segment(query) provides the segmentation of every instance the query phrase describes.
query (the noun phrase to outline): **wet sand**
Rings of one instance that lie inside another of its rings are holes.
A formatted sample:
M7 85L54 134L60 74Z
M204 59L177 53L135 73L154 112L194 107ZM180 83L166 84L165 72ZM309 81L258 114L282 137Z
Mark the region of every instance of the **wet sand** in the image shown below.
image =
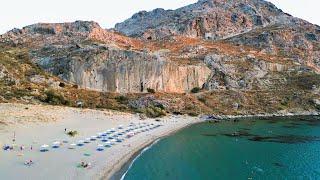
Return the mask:
M134 154L158 138L165 136L190 124L199 122L199 119L186 116L170 116L162 118L157 122L153 119L140 120L139 116L120 112L105 110L104 111L51 106L35 105L6 104L0 104L0 143L1 147L5 144L12 144L12 139L15 131L17 148L11 151L0 151L0 174L2 178L7 179L102 179L109 178L123 166ZM103 132L109 129L118 127L120 124L126 127L131 123L141 123L143 122L163 125L158 128L147 132L143 132L133 137L104 150L101 152L96 151L97 145L103 143L98 140L72 150L67 147L70 143L75 143L98 133ZM49 152L43 153L39 152L41 144L46 144L50 145L55 141L65 141L69 142L57 149L49 148ZM72 137L67 136L64 132L64 127L68 130L75 130L79 132L78 136ZM93 165L87 169L76 167L81 161L89 162ZM25 166L24 162L31 159L35 163L31 166ZM26 147L22 152L18 147L22 145ZM91 156L84 156L85 152ZM32 144L33 150L29 149Z

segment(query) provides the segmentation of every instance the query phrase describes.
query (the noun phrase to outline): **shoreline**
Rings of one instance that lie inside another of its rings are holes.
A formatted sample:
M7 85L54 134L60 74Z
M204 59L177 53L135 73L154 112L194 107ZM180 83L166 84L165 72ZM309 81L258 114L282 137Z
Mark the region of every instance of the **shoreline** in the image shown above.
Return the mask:
M124 157L123 162L118 162L120 163L115 170L105 173L109 173L111 174L106 174L99 179L105 179L116 180L121 179L124 174L128 171L130 167L134 162L141 154L146 149L151 147L159 141L164 138L184 129L192 125L207 121L200 117L200 121L198 122L192 123L178 129L172 131L163 136L159 136L159 138L146 142L145 145L133 153L132 152L130 157ZM267 114L245 115L211 115L213 116L220 120L230 120L238 118L259 118L266 117L264 118L277 117L282 117L303 116L319 116L320 112L314 112L304 111L306 112L290 113L275 113ZM121 166L120 168L118 167Z
M148 145L158 139L166 136L192 124L202 122L198 117L192 117L181 115L176 116L172 115L161 118L153 119L140 119L139 115L105 110L97 110L52 106L13 104L0 104L0 122L4 122L0 127L0 144L4 145L12 143L12 137L16 135L16 141L17 147L21 146L28 147L23 151L17 148L10 151L0 151L0 174L7 179L22 179L27 177L29 179L85 179L96 179L109 178L123 167L135 154ZM82 147L76 147L71 150L67 147L71 144L87 138L111 128L115 128L121 125L126 127L131 123L139 124L142 123L152 123L160 125L160 127L146 132L142 132L120 143L117 143L101 152L96 150L97 146L102 143L98 140L90 143ZM64 142L65 140L67 144L62 144L60 148L56 149L49 148L49 152L41 153L39 148L44 144L50 144L57 141ZM65 127L69 130L76 130L80 133L74 137L67 136L64 131ZM87 162L93 164L89 169L78 168L77 165L81 162ZM35 164L31 167L26 168L24 162L31 159ZM30 150L30 146L34 147ZM84 155L89 153L89 156Z
M164 138L184 129L192 125L197 124L203 122L200 119L195 121L173 129L162 133L150 139L144 143L140 146L136 148L132 151L128 153L123 157L119 160L118 164L115 165L113 169L109 170L105 170L99 178L100 180L105 179L116 180L120 179L127 170L129 170L125 167L129 167L133 160L135 160L138 155L145 149L153 145L157 142Z
M257 114L239 115L218 115L214 114L208 115L203 115L199 118L202 119L202 120L206 118L207 118L207 121L216 119L217 120L225 120L241 118L264 118L279 117L283 117L302 116L318 116L320 115L320 111L302 111L298 112L290 112L272 113Z
M238 118L301 116L319 116L319 112L300 111L295 113L284 113L286 112L267 114L245 115L205 115L197 117L192 117L185 115L169 115L165 117L159 118L160 122L155 119L149 119L141 120L139 115L108 110L99 110L72 108L66 107L35 105L13 104L0 104L0 123L0 133L0 144L9 144L12 138L13 131L17 136L17 144L20 145L34 146L34 151L23 151L22 157L20 151L16 150L9 152L0 151L0 163L0 170L5 178L12 179L17 179L25 177L32 179L41 179L48 177L59 179L119 179L126 171L135 158L146 148L155 142L195 124L212 120L226 121ZM41 154L38 151L41 144L51 143L57 140L66 140L70 143L82 140L95 134L120 125L128 126L131 123L143 123L142 122L159 124L163 125L157 129L147 132L140 133L131 138L106 149L102 152L97 152L96 148L100 141L92 142L82 148L77 148L74 150L69 150L63 147L56 150L50 149L49 153ZM81 161L91 162L94 166L89 169L79 169L74 166ZM65 135L64 128L80 131L78 135L74 138ZM25 168L22 163L29 158L38 162L31 168ZM90 153L91 157L85 157L84 153ZM213 117L218 119L208 119L208 117ZM59 158L61 161L54 161Z
M186 125L177 129L175 129L166 133L162 135L159 135L159 137L153 140L151 140L145 143L144 146L139 147L138 150L132 153L131 154L130 152L131 156L125 157L124 161L120 164L119 163L118 168L114 169L108 176L106 173L106 175L100 178L101 179L105 179L116 180L121 179L122 176L129 170L130 166L137 157L138 156L147 148L151 147L162 139L167 137L178 132L195 124L201 123L203 121L197 121L199 122L194 122Z

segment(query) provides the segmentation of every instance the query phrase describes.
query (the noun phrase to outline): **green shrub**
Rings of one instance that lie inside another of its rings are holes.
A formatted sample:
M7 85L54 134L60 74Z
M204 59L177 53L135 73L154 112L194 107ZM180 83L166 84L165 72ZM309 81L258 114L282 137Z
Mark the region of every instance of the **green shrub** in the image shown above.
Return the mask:
M164 105L159 103L159 104L154 105L154 106L159 108L163 110L165 110L165 109Z
M72 137L76 136L78 133L77 131L68 131L67 134L68 135Z
M196 93L200 92L201 88L197 87L194 87L191 91L191 93Z
M189 112L188 115L194 117L198 116L200 114L196 112Z
M44 101L44 102L54 105L70 105L70 102L64 98L64 96L55 92L54 90L49 90L45 92L46 97Z
M150 93L154 94L155 92L155 90L150 88L147 88L147 92Z
M206 98L201 96L197 98L199 99L198 100L203 103L206 103Z
M128 99L127 97L123 96L119 96L115 98L118 102L123 104L127 103Z
M149 107L145 109L145 114L146 112L147 117L153 118L162 117L166 115L166 112L160 108L152 106L150 107Z

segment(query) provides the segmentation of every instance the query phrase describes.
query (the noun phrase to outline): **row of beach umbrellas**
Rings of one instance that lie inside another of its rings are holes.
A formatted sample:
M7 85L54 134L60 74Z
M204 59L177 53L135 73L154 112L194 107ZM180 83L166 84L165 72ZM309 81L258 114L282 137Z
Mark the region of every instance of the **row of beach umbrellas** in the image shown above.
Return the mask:
M104 132L100 132L95 135L89 137L84 139L85 140L80 140L76 143L72 143L68 145L69 150L70 149L74 149L77 147L81 147L92 142L97 141L102 142L97 145L96 151L104 151L106 147L107 148L112 146L116 144L116 143L120 143L131 137L135 136L135 135L143 132L147 132L161 126L160 124L147 123L143 122L145 123L134 124L136 123L130 123L125 129L123 125L119 125L117 128L113 128L109 129ZM51 146L44 144L40 147L40 152L45 152L49 151L50 147L54 149L60 148L62 144L67 143L69 142L65 141L61 142L59 141L54 141Z

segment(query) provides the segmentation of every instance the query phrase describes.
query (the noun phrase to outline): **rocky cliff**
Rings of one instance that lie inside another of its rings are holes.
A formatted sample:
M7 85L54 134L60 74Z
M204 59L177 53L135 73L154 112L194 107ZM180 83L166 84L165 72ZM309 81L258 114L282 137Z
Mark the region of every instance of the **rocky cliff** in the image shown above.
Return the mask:
M181 36L195 38L212 41L224 41L239 46L248 46L253 48L263 54L289 58L294 62L311 68L319 72L320 32L320 27L307 22L301 19L293 17L279 9L271 3L263 0L232 0L228 1L220 0L199 0L197 3L174 10L170 10L156 9L150 12L142 11L134 15L126 21L118 23L114 29L129 36L142 38L148 40L157 40L165 38L171 38L177 36ZM209 49L207 53L211 53Z
M51 24L37 24L26 27L20 30L18 29L13 30L2 36L2 43L8 44L19 47L28 47L30 50L30 56L33 62L39 65L47 71L67 81L77 84L81 87L100 91L124 93L129 93L147 92L148 88L161 92L171 92L181 93L190 91L193 87L202 87L205 83L210 74L210 69L203 63L199 63L190 65L186 64L181 64L172 61L158 52L147 52L142 48L141 41L125 37L103 29L96 22L90 22L78 21L73 23Z
M261 0L231 0L227 1L223 0L199 0L197 3L174 10L156 9L150 12L142 11L135 14L129 19L122 23L118 23L115 27L116 30L130 36L136 36L151 39L160 39L167 36L180 35L191 37L198 37L206 39L221 39L243 33L247 32L258 27L264 27L273 24L294 22L299 20L290 17L290 15L286 14L269 2Z
M154 97L142 97L132 103L120 97L120 103L133 104L138 104L142 101L155 101L157 106L162 103L161 107L171 107L172 112L186 112L190 110L203 111L215 111L225 113L271 112L295 108L306 109L318 108L320 81L320 27L289 15L265 0L199 0L197 3L174 10L155 9L149 12L143 11L135 14L127 20L118 24L111 30L106 30L100 27L97 22L80 21L65 23L41 23L28 26L21 29L14 29L0 36L0 52L5 60L0 67L0 86L11 84L18 87L21 81L42 84L47 78L34 72L24 72L26 77L15 80L14 75L20 74L12 69L12 64L19 63L21 59L29 59L22 66L30 66L34 69L40 68L55 77L91 93L91 90L101 93L138 93L142 96L149 90L162 93L157 98L165 96L166 100L158 100ZM93 103L105 107L107 103L103 100L83 95ZM55 84L62 84L56 79L45 88L62 88ZM14 48L14 63L9 63L12 54ZM78 97L67 92L68 96L74 99ZM23 56L15 52L19 50L23 52ZM194 89L195 95L188 94ZM137 109L142 106L133 106ZM10 73L8 69L15 71ZM184 101L190 101L191 105ZM200 88L201 92L197 94Z

